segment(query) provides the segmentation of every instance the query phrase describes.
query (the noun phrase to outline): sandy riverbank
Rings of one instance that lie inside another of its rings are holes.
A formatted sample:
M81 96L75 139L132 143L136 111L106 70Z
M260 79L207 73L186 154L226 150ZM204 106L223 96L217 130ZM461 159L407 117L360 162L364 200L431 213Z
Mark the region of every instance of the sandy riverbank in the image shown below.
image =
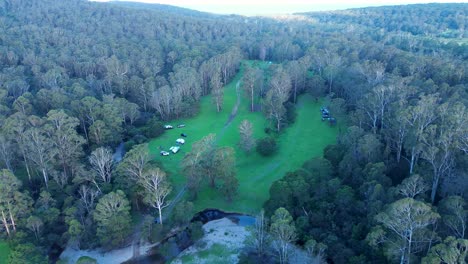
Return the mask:
M98 249L94 250L79 250L68 247L64 250L60 256L60 259L64 260L70 264L75 264L78 259L83 256L87 256L97 260L98 264L112 264L121 263L126 261L133 257L133 246L129 246L124 248L119 249L105 252ZM145 244L140 246L140 254L143 255L154 245L150 244Z
M222 219L211 221L203 225L204 235L202 239L192 246L183 251L176 259L172 261L173 264L198 263L202 264L215 263L221 259L224 263L237 263L239 250L244 246L244 242L249 233L249 231L245 227L237 225L227 218L222 218Z

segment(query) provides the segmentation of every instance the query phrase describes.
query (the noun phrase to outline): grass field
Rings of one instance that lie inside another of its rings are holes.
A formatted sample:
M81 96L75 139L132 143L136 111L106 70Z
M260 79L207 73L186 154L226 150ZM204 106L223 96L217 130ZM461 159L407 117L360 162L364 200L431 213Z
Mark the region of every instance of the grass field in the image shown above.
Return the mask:
M259 139L265 136L264 129L268 122L260 112L249 112L249 100L241 94L241 102L236 116L230 123L226 125L237 99L236 86L242 75L242 69L232 82L225 87L223 112L217 113L209 95L201 99L200 112L195 118L177 120L169 123L175 127L178 124L185 124L186 128L176 128L169 130L162 136L151 141L149 145L150 152L169 174L176 194L185 184L185 179L181 172L180 163L186 153L190 151L192 143L211 133L216 133L219 146L232 146L236 151L236 161L237 177L239 181L239 194L230 204L216 191L207 186L203 187L194 203L197 211L209 208L218 208L222 210L246 213L257 213L269 196L269 188L274 181L280 178L287 172L297 169L307 160L313 157L322 155L324 147L335 142L338 128L329 126L326 122L321 122L320 111L321 103L306 95L301 96L298 101L296 122L282 132L278 138L279 150L273 157L263 157L254 151L250 154L246 154L238 148L239 136L238 128L241 121L246 119L253 123L255 138ZM171 145L175 145L175 140L180 137L180 133L187 133L186 142L178 153L170 156L159 156L160 147L167 151ZM266 63L256 65L260 67L269 67Z
M0 264L6 264L7 262L10 251L10 249L7 243L1 240L0 241Z

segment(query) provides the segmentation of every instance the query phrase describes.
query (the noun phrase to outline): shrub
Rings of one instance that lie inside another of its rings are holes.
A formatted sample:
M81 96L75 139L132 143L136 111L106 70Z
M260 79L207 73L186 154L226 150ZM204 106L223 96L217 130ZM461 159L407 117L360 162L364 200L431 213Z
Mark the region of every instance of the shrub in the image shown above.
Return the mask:
M90 257L86 256L84 256L80 257L77 261L76 264L97 264L97 261L94 259Z
M270 137L269 138L265 138L261 139L257 142L257 146L256 148L257 152L263 156L270 156L276 153L277 149L277 144L275 139Z
M197 221L198 222L194 222L189 225L189 233L192 241L196 241L202 238L204 234L202 226L204 225L201 222Z
M285 122L289 125L294 123L296 119L297 116L295 104L291 103L292 102L288 102L285 104L286 112L286 118Z
M142 130L143 130L144 135L148 138L155 138L161 135L165 132L164 125L163 123L159 121L155 118L152 118Z

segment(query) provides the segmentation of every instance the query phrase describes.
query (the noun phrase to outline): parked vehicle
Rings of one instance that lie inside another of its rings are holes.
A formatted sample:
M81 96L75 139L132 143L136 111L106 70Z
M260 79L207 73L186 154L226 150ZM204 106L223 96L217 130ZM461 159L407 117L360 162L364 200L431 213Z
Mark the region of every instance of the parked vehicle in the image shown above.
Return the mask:
M178 152L180 148L179 146L172 146L170 149L174 154Z

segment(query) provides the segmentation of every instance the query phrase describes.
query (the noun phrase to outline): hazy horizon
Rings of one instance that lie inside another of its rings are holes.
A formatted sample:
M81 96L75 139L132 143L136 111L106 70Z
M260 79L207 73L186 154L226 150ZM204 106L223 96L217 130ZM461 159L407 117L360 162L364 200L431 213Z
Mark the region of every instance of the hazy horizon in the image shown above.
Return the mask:
M200 1L194 0L190 1L184 0L100 0L91 0L89 1L104 2L118 1L127 2L135 2L159 4L163 4L182 7L200 11L221 14L257 15L280 14L285 14L301 12L316 11L339 10L353 8L379 6L417 4L432 3L464 3L464 1L436 1L414 0L380 0L370 2L358 0L351 0L347 1L341 0L333 0L325 1L321 0L315 1L293 0L287 1L283 0L272 2L265 0L250 1L242 0L235 1L227 0L222 2L211 0Z

